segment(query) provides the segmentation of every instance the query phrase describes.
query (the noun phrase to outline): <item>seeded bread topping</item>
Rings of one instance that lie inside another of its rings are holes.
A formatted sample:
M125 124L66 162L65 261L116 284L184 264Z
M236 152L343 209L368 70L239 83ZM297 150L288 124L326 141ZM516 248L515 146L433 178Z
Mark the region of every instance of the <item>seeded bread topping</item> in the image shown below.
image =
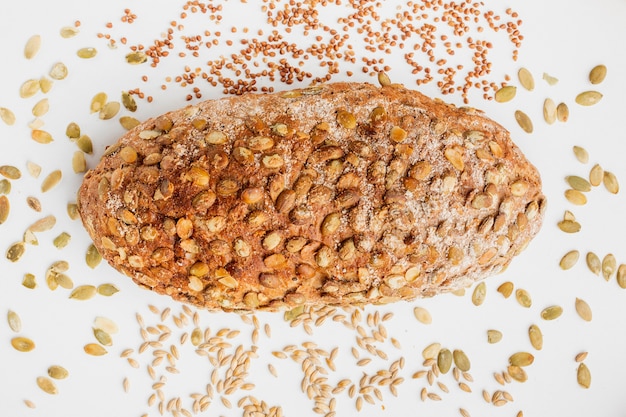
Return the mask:
M463 288L480 279L503 270L540 230L545 204L539 174L510 139L507 131L475 109L454 107L398 85L382 82L382 88L365 83L336 83L265 95L248 94L200 103L148 120L131 130L106 151L97 167L87 173L78 195L80 217L103 258L140 285L182 301L210 309L237 310L266 309L273 310L305 304L351 304L382 303L427 296Z

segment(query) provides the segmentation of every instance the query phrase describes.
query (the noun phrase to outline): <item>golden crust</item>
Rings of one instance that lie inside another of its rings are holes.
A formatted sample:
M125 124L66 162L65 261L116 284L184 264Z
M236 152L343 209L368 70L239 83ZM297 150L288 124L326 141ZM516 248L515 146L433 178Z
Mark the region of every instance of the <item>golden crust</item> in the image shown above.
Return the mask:
M397 85L378 87L365 83L336 83L265 95L250 94L200 103L151 119L134 128L108 149L97 167L87 173L77 196L82 221L104 259L142 286L203 308L231 310L277 309L304 304L349 304L384 303L456 290L504 269L540 230L545 204L539 174L510 139L506 130L474 109L455 107Z

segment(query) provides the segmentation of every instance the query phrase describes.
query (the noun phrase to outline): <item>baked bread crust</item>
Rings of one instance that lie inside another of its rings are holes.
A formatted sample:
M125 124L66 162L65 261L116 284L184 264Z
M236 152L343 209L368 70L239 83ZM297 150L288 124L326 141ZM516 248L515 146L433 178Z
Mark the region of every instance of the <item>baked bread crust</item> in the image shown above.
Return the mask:
M251 94L203 102L150 119L131 130L106 151L96 168L87 172L78 194L79 213L87 230L104 259L140 285L203 308L228 310L277 309L305 304L347 305L388 302L427 296L463 288L484 277L502 271L539 231L545 206L539 174L510 139L508 131L473 108L458 108L397 85L375 86L365 83L335 83L265 95Z

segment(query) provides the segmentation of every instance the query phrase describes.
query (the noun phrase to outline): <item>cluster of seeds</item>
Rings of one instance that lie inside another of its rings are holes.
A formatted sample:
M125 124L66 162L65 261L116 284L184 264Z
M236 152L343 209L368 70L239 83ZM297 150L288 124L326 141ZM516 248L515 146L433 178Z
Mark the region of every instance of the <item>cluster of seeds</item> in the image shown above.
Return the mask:
M405 66L394 70L412 73L416 85L435 82L442 94L461 94L466 103L471 89L482 90L486 99L499 87L490 77L494 66L490 59L490 50L501 47L496 40L509 44L512 59L516 60L523 38L519 28L522 22L517 13L509 8L502 15L490 10L481 2L410 1L390 10L381 2L350 1L346 3L335 1L284 3L272 0L266 0L258 12L258 20L248 19L245 26L219 27L229 10L224 6L196 1L188 2L183 6L178 19L174 20L149 44L135 42L120 30L113 36L113 22L106 23L107 30L97 35L114 48L121 44L130 49L125 60L132 65L147 63L154 68L169 59L185 59L184 73L165 76L164 90L172 82L192 90L187 99L202 97L202 86L196 86L200 80L213 87L220 86L225 94L239 94L249 91L272 91L273 87L259 86L265 82L280 81L287 84L308 80L320 82L329 81L336 76L348 77L359 71L373 76L382 70L392 70L384 59L392 55L402 55ZM194 19L207 19L216 24L217 30L191 33L185 29L185 22ZM130 12L125 10L120 22L140 24L141 16L128 17ZM356 41L363 44L368 56L357 56L353 46ZM334 24L321 20L330 10L339 17ZM229 49L218 58L208 58L216 55L213 51L224 46ZM456 56L470 54L473 67ZM144 94L139 87L130 91L143 98ZM142 78L146 83L153 75L147 72ZM262 28L268 26L273 29L268 33Z

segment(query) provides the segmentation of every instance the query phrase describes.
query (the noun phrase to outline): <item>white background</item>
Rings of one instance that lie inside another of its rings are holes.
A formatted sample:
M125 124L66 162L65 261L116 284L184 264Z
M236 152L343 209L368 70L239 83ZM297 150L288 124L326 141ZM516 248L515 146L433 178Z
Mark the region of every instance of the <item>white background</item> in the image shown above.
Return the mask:
M586 270L584 254L592 250L601 257L612 252L620 263L626 263L625 191L613 196L601 186L590 191L587 206L573 207L563 196L566 175L587 176L592 164L599 163L626 185L624 118L626 62L623 41L626 37L626 3L622 0L545 2L534 0L503 5L493 0L486 3L501 13L509 5L519 13L525 38L517 62L510 60L510 46L499 36L490 60L494 63L493 81L500 82L505 73L514 76L521 65L534 74L537 88L531 92L518 88L517 98L506 104L489 103L473 92L470 103L504 125L541 174L549 204L542 232L503 274L487 279L487 299L481 307L472 306L470 289L464 297L445 295L431 299L365 309L365 313L395 313L385 324L389 334L403 345L400 351L387 342L379 346L390 356L388 361L376 359L366 367L358 367L350 352L358 333L330 320L307 336L301 327L290 328L279 314L257 314L261 330L248 381L256 385L249 394L283 409L284 415L314 416L313 405L299 390L303 374L298 363L271 355L287 345L313 341L328 352L338 345L337 371L328 374L330 385L346 377L358 384L363 372L374 373L402 356L406 359L397 398L382 387L383 401L364 405L361 415L458 415L460 406L474 416L514 416L521 409L525 416L626 416L626 400L623 394L626 302L626 291ZM0 253L22 238L23 231L38 218L54 213L58 221L53 230L40 234L38 247L29 247L22 260L13 264L0 256L0 416L157 416L157 408L146 405L153 388L145 367L153 360L149 351L140 356L137 351L142 341L135 315L142 314L148 326L157 322L148 304L180 314L182 305L138 288L103 263L93 271L84 264L84 253L90 242L79 222L68 219L64 208L73 198L82 178L71 171L71 158L76 146L64 137L65 125L74 120L95 142L95 155L88 160L92 167L101 151L124 132L114 120L102 121L88 112L91 97L102 90L118 101L120 91L140 85L156 98L152 106L142 101L134 118L146 118L184 105L185 90L172 84L165 93L159 89L165 75L180 73L185 60L171 59L154 71L124 63L125 49L110 50L96 35L108 21L116 23L112 33L129 35L148 43L180 12L182 1L131 1L83 2L59 0L3 3L0 18L1 49L0 106L12 109L18 120L13 127L0 122L0 165L16 165L22 172L22 178L12 182L10 218L0 226ZM472 361L472 394L461 391L450 374L438 378L451 389L448 394L411 375L422 368L421 350L432 342L464 350ZM43 95L20 100L18 87L28 78L40 78L56 61L63 61L71 72L66 80L56 82L48 96L51 107L43 128L55 136L53 144L43 145L32 142L27 124L33 120L30 109ZM179 375L169 375L165 389L166 400L180 395L184 406L190 409L189 393L203 392L214 367L204 358L196 355L188 342L180 347ZM99 296L83 302L68 299L68 290L51 291L45 286L44 271L53 261L67 259L75 285L113 283L122 291L110 298ZM95 341L90 328L98 315L113 319L121 329L105 357L90 357L83 352L84 345ZM250 348L253 327L233 314L199 312L200 328L241 330L233 344ZM536 362L527 369L529 381L500 387L491 374L505 369L509 355L520 350L534 353ZM605 95L600 103L587 109L573 103L577 92L592 88L587 79L588 71L599 62L608 66L608 78L596 88ZM33 338L37 347L30 353L17 352L9 344L14 335L4 318L10 309L22 317L21 335ZM40 391L35 381L51 364L63 365L71 374L66 380L55 381L59 391L54 397ZM570 121L549 126L540 117L545 97L570 104ZM224 2L224 29L259 11L261 5L253 2ZM505 280L529 291L534 303L526 309L495 291ZM235 403L248 392L238 391L228 397L234 408L225 408L217 395L205 415L241 416L244 412ZM588 350L586 362L592 373L592 387L586 391L577 385L575 354ZM413 85L411 75L400 56L386 58L393 81ZM481 390L505 389L516 399L499 409L482 400ZM580 233L568 236L555 227L566 209L573 211L583 228ZM65 174L61 184L45 195L39 189L43 177L56 168ZM23 45L32 34L42 35L42 49L32 61L23 58ZM527 327L536 322L544 333L544 349L535 352L528 342ZM512 114L521 108L534 120L535 132L528 136L516 124ZM336 395L337 415L355 415L354 401L346 392ZM562 255L575 248L582 254L575 268L564 272L557 266ZM593 322L584 322L573 309L576 296L587 301L593 310ZM542 309L557 303L565 311L559 319L548 323L539 317ZM434 319L431 325L420 324L412 315L415 306L427 307ZM80 34L73 39L61 39L59 29L80 19ZM95 46L100 52L92 61L78 60L74 51L83 46ZM136 25L122 27L118 20L127 6L139 16ZM64 230L72 235L71 243L63 250L55 249L51 240ZM571 150L574 145L584 146L591 156L588 165L577 162ZM37 162L43 169L39 180L27 175L26 161ZM26 272L36 274L38 287L31 291L20 284ZM26 196L38 196L44 209L38 214L25 205ZM498 329L505 335L499 344L486 343L486 330ZM441 395L441 402L419 400L422 386ZM166 348L194 325L178 329L170 319L166 324L174 330ZM141 367L134 370L119 354L128 347ZM187 28L203 31L206 20L188 19ZM554 87L540 79L544 71L560 79ZM219 98L219 90L203 87L203 98ZM441 96L431 83L421 89L431 96ZM261 17L248 22L251 28L264 27ZM269 362L277 368L278 379L266 371ZM355 70L354 81L373 81ZM372 56L355 43L356 56ZM138 80L144 72L152 76L146 85ZM121 388L124 377L131 383L128 394ZM262 331L265 323L271 324L271 338ZM445 96L446 100L461 104L459 96ZM37 407L29 410L23 400L31 400ZM334 16L324 16L329 25ZM286 88L275 81L275 89ZM340 73L335 80L348 79Z

